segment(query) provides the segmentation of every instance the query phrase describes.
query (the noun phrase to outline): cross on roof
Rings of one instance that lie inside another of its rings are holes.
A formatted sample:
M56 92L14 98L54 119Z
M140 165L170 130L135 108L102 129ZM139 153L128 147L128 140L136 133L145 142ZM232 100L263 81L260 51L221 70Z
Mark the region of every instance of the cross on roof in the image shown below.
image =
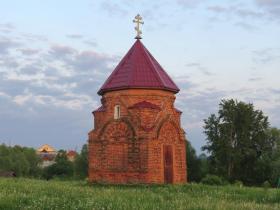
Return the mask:
M141 22L142 18L138 13L137 16L136 15L133 21L133 22L137 24L136 25L135 29L137 33L136 37L134 38L137 39L141 39L142 37L141 38L142 31L140 29L140 24L144 24L144 23L142 20Z

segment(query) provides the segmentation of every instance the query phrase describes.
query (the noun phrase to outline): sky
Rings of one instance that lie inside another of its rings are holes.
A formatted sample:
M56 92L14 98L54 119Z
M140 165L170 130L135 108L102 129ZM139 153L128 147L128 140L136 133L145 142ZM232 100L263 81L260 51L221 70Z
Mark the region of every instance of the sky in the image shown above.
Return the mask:
M203 131L203 120L217 112L220 100L231 98L248 103L253 103L256 109L262 110L269 118L271 126L280 127L280 0L159 0L155 1L115 0L58 0L39 1L35 0L0 0L0 142L9 145L21 145L35 148L47 143L58 149L70 149L79 150L87 141L87 134L93 127L93 117L91 112L100 105L100 96L97 95L97 91L135 41L133 18L139 13L144 19L142 42L173 79L181 90L176 96L176 107L183 111L181 122L188 138L199 154L205 142Z

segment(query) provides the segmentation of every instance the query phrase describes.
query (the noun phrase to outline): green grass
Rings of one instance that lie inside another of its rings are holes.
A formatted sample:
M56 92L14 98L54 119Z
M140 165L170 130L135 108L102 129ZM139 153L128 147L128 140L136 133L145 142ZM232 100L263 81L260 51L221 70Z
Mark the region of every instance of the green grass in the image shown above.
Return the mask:
M242 210L246 209L255 210L269 210L271 209L280 210L280 190L272 189L237 187L232 186L216 187L197 184L192 184L169 186L155 186L139 185L135 186L89 185L85 182L73 181L47 181L27 179L8 179L0 178L0 209L60 209L105 209L119 210L128 209L130 210L135 209L160 209L170 209L175 210L182 209L205 210Z

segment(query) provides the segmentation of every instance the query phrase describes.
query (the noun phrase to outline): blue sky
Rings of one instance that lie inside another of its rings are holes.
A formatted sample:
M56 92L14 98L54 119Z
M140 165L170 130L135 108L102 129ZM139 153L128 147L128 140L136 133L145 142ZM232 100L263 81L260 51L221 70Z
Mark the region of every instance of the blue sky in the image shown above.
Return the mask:
M139 12L144 18L143 35L143 43L179 86L181 90L177 97L176 106L183 111L182 126L186 131L187 137L198 151L205 141L202 128L204 119L216 112L221 99L233 98L253 103L257 109L261 109L268 116L272 126L280 127L280 0L245 0L241 1L211 0L172 0L146 1L124 0L116 1L80 0L40 1L0 0L0 143L15 144L37 147L45 143L52 144L55 148L72 149L80 149L87 139L87 133L93 126L91 111L98 107L100 98L96 93L107 77L134 42L135 33L132 19Z

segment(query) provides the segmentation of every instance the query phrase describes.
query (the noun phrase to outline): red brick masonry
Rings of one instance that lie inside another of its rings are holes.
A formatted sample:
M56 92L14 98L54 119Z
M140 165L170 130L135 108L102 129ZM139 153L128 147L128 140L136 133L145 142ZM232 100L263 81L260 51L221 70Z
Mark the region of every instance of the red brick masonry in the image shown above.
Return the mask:
M173 92L165 90L139 89L129 89L106 92L101 98L102 106L93 112L94 118L94 129L89 132L89 180L92 182L115 183L185 183L187 179L186 166L185 135L180 123L180 118L181 112L174 107L175 96ZM120 104L121 119L114 119L114 107Z

